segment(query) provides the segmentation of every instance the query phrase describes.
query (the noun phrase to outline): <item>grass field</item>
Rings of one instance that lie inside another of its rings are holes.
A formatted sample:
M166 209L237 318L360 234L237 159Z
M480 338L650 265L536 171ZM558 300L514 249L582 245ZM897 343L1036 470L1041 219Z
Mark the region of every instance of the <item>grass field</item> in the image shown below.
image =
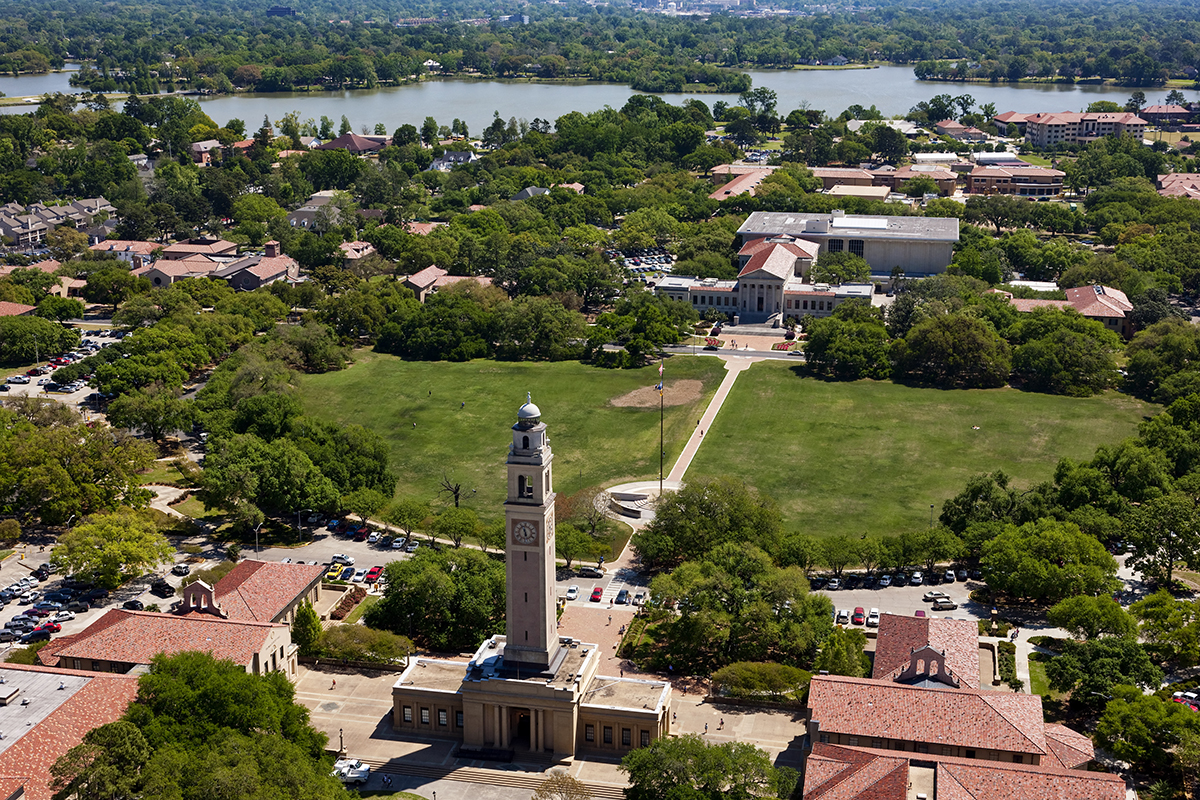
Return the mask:
M156 461L151 468L140 474L142 485L185 484L186 480L173 461Z
M356 353L356 363L345 371L301 377L301 395L308 414L342 423L357 423L381 433L391 447L392 467L399 477L397 495L435 501L443 474L463 486L462 505L475 509L485 520L500 516L506 488L505 460L516 413L529 391L543 413L555 456L555 490L564 495L658 475L659 410L656 402L652 407L616 407L610 401L658 382L657 366L628 371L599 369L574 362L548 363L508 363L482 360L465 363L406 362L396 357L364 352ZM675 357L666 366L667 402L675 381L701 381L701 389L694 399L665 409L666 470L670 469L724 374L722 361L712 358Z
M957 391L912 388L885 382L829 383L805 377L791 365L763 361L753 366L738 379L689 470L688 477L725 474L737 476L778 500L788 526L820 535L877 533L890 535L930 524L930 503L938 514L944 501L961 491L969 475L1003 469L1020 488L1050 479L1059 458L1090 459L1098 443L1115 442L1134 433L1138 422L1157 408L1116 392L1090 399L1072 399L1006 389Z

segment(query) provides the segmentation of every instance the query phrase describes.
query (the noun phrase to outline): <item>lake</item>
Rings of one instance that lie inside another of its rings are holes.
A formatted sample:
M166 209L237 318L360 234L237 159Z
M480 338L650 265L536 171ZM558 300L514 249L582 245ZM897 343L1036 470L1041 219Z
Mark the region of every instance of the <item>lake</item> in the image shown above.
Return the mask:
M220 125L232 118L243 119L249 132L258 129L264 114L275 122L294 109L304 119L328 116L337 124L345 114L356 131L382 122L389 133L405 122L419 127L426 116L432 116L443 126L457 118L464 120L475 137L491 122L494 110L504 118L544 119L551 121L571 111L591 112L607 106L620 108L635 92L626 85L594 83L533 83L521 81L446 79L372 90L300 93L240 94L201 100L202 108ZM918 81L909 67L887 66L862 70L748 71L755 87L768 87L777 92L779 112L785 114L804 105L835 115L851 105L875 106L887 116L903 114L918 102L939 94L971 94L979 104L994 102L998 111L1079 111L1095 100L1110 99L1122 104L1132 92L1132 88L1090 85L976 84ZM0 90L13 97L51 91L72 91L68 84L69 72L0 79ZM666 94L666 101L677 105L694 96L710 105L719 100L734 104L738 96L722 94ZM1145 92L1150 103L1164 102L1167 89L1155 89ZM2 113L23 113L29 106L0 108ZM1188 99L1200 99L1200 93L1186 89Z

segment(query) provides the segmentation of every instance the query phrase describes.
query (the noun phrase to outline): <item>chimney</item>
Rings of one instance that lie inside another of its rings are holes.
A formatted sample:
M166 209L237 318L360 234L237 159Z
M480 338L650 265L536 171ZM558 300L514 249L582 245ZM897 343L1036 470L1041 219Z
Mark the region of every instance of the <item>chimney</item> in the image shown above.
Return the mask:
M278 241L273 240L265 243L265 257L270 258L278 257L280 254L280 246Z

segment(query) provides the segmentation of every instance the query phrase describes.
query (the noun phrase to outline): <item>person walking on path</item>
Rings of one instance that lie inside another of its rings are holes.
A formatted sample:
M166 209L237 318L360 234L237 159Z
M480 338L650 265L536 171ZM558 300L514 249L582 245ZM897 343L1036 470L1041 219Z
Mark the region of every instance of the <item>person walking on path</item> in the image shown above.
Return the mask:
M332 681L331 690L337 689L336 688L336 679L335 677Z
M708 723L705 723L704 733L707 734L708 732Z

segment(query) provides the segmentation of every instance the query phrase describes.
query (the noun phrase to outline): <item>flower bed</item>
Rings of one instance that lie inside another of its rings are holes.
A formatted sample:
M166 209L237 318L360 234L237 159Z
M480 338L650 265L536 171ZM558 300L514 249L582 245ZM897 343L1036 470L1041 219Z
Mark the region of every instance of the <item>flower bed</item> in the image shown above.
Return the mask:
M329 616L332 620L339 621L347 617L356 606L367 596L367 592L363 587L359 586L354 588L346 595L342 599Z
M771 349L777 351L790 351L799 345L795 342L786 341L784 342L777 342L772 344Z
M710 337L705 337L705 347L719 348L723 346L724 342L718 338Z

